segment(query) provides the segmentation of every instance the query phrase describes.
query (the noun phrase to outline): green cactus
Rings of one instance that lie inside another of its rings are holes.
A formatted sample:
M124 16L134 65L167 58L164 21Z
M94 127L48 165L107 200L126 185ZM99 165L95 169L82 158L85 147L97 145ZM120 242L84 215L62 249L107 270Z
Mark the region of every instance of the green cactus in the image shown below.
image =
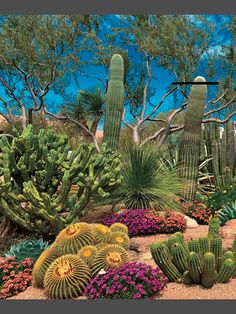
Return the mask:
M167 245L169 249L170 252L172 252L172 250L173 246L177 243L181 243L181 239L178 237L174 235L172 235L168 238L167 243Z
M113 232L122 232L127 234L128 236L128 227L125 225L121 223L114 223L110 226L110 230L113 234Z
M182 232L178 232L174 233L174 236L178 238L179 242L180 243L181 243L184 249L187 254L189 253L188 246L184 239L184 236Z
M219 235L220 226L221 222L219 218L220 217L212 217L209 222L208 235L209 239L210 238L218 237Z
M124 64L122 56L116 53L111 59L110 68L110 80L108 86L107 94L106 99L106 108L104 126L104 140L112 149L116 149L119 142L120 131L121 127L123 111L124 99Z
M86 286L90 282L91 278L91 274L89 266L82 260L80 256L68 254L58 258L50 265L45 274L44 283L44 289L47 296L52 299L68 299L75 298L79 296L83 295Z
M209 252L208 252L204 254L203 259L203 269L202 280L201 282L203 287L206 288L210 288L214 285L216 277L215 272L215 268L216 264L215 260L215 256L213 253Z
M41 254L34 265L32 272L32 280L33 286L38 287L43 287L44 277L46 272L48 268L52 263L53 261L57 259L60 255L56 247L56 246L53 245L50 247Z
M125 249L120 246L121 245L111 244L107 244L105 247L100 249L97 254L93 263L92 268L92 275L95 276L99 271L103 269L103 270L107 271L111 269L118 268L122 265L130 260L128 254Z
M180 151L180 175L185 181L183 196L185 200L193 200L195 194L197 183L199 163L200 158L201 138L201 125L203 117L205 107L206 103L207 87L206 85L193 85L191 89L190 99L188 104L187 109L185 116L184 129L181 142ZM197 77L193 82L205 82L205 79L202 77Z
M200 255L200 244L198 239L193 239L188 241L188 246L189 252L195 252Z
M216 269L218 272L221 266L222 260L222 239L219 237L215 238L211 238L210 241L210 251L215 255L216 263Z
M11 246L9 251L4 255L7 257L15 257L15 260L18 261L24 260L26 258L30 258L35 262L44 250L45 251L48 247L48 242L46 242L42 239L38 240L36 239L32 239L30 240L25 240Z
M113 232L110 237L110 243L112 243L120 245L127 250L129 249L130 245L130 239L128 235L126 233L122 232Z
M172 250L173 262L176 267L177 267L181 274L182 274L186 271L187 267L187 259L186 252L181 244L177 243L175 245L174 243Z
M189 271L185 271L183 274L183 283L187 285L192 285L194 283Z
M200 237L199 239L200 253L201 257L203 257L205 253L209 251L209 241L208 237Z
M15 136L11 142L4 137L0 138L0 176L4 176L0 183L0 210L2 214L28 232L45 235L56 235L65 227L77 221L83 214L89 201L92 196L108 197L111 191L115 190L121 181L120 168L120 157L117 153L113 153L106 145L102 145L99 154L96 150L95 145L91 144L81 144L76 149L72 150L70 146L68 137L61 135L57 135L51 131L40 130L37 135L32 126L28 125L24 132ZM78 186L77 193L72 195L70 192L72 185Z
M191 277L195 283L200 283L201 281L202 269L199 255L195 252L190 252L187 260L188 264L188 270L189 272Z
M231 251L227 251L223 253L222 258L222 262L223 262L227 259L232 259L233 261L235 257L233 252Z
M233 260L231 259L226 259L222 264L221 268L220 268L217 280L217 282L222 283L227 283L230 279L233 274L235 268L235 264Z
M235 233L234 240L232 246L232 251L234 254L236 258L236 235Z
M151 245L150 250L151 248L151 254L155 262L160 268L163 272L168 278L170 282L174 282L181 283L182 279L182 275L175 265L172 263L170 254L167 246L164 244L160 242L161 243L156 243Z

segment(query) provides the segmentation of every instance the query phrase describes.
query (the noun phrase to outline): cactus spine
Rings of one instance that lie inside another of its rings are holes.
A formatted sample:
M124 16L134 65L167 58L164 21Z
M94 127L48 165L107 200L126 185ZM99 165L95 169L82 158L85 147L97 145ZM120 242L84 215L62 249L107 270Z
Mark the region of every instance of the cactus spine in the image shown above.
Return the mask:
M183 197L187 200L193 200L195 194L197 182L198 174L199 161L200 157L201 141L201 125L203 117L205 107L207 91L207 85L193 85L191 89L190 99L188 104L187 109L185 116L185 120L184 127L180 149L180 173L181 177L185 179L185 184L183 192ZM200 82L204 83L205 79L202 77L197 77L193 82Z
M214 285L215 281L215 257L213 253L209 252L207 253L205 253L203 257L203 269L202 282L201 282L203 287L207 288L211 288Z
M120 131L121 127L123 110L124 96L124 82L123 84L124 76L124 64L122 56L116 53L111 59L110 68L110 80L108 84L107 96L106 97L106 108L104 126L104 140L112 149L116 149L119 142Z
M184 249L181 244L177 243L173 246L172 250L173 262L180 272L183 274L187 268L187 260L186 253Z

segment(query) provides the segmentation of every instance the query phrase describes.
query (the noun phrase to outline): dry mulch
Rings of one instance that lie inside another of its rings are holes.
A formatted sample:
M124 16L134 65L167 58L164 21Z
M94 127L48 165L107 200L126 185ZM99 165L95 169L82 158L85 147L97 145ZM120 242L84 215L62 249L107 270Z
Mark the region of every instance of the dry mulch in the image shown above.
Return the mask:
M214 285L211 289L205 289L199 285L187 286L183 284L171 283L168 284L166 289L160 297L160 299L168 299L172 300L177 299L181 300L190 299L202 299L213 300L222 299L220 300L229 299L236 299L236 279L232 279L229 283L225 284L218 284ZM150 244L162 240L167 239L170 235L161 234L149 236L132 238L132 243L136 245L138 251L130 251L130 256L134 261L143 262L151 265L156 268L156 266L151 256L149 248ZM7 299L37 299L42 300L47 298L42 289L38 289L33 287L29 287L23 292L19 293L19 294ZM198 226L197 228L191 229L187 229L184 235L186 240L193 238L197 238L200 236L206 236L208 231L208 226ZM223 238L223 243L229 248L232 244L232 239L227 238ZM82 297L78 299L86 299Z

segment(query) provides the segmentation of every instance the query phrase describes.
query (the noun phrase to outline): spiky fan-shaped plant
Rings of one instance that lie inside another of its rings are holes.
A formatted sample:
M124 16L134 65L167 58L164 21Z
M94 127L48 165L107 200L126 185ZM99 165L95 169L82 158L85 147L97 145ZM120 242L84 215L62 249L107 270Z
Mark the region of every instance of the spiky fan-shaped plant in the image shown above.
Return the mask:
M229 203L231 204L225 205L223 207L217 214L220 219L221 223L221 226L223 226L227 221L232 219L236 219L236 201L234 202Z
M99 250L97 255L92 266L92 274L93 276L97 274L100 270L104 269L106 271L111 269L118 268L123 264L127 262L129 262L129 258L128 254L125 249L118 245L114 244L108 244L103 248Z
M84 261L84 262L90 266L92 265L94 260L96 257L98 252L98 248L96 246L90 245L91 246L86 246L80 249L79 253L78 254Z
M62 255L65 254L74 254L78 253L80 249L84 246L88 245L93 244L93 238L91 230L91 226L89 224L80 222L82 223L76 223L69 226L61 231L56 238L55 243L58 245L58 249Z
M121 223L115 223L111 225L110 228L110 229L112 233L115 232L122 232L128 234L128 227L125 225Z
M92 234L94 243L109 243L110 241L111 233L110 228L102 224L94 224L92 227Z
M58 258L60 255L58 252L57 247L54 245L53 245L50 247L41 254L34 265L34 267L32 271L32 280L33 286L37 287L41 287L43 286L44 278L46 272L48 268L54 260Z
M130 245L130 239L127 234L126 234L122 232L113 232L110 238L110 242L121 246L125 249L128 250Z
M91 279L91 276L89 266L77 255L67 254L56 259L50 266L47 271L45 275L44 281L44 285L45 291L48 297L52 299L64 299L75 298L83 294L85 288Z
M146 209L152 207L171 210L172 209L176 210L179 206L177 199L182 187L182 183L178 177L177 170L168 168L162 158L162 154L161 150L157 151L155 147L151 145L144 145L140 147L135 146L130 148L127 154L124 158L122 170L123 180L121 187L118 189L114 195L115 200L124 201L126 208L131 209Z

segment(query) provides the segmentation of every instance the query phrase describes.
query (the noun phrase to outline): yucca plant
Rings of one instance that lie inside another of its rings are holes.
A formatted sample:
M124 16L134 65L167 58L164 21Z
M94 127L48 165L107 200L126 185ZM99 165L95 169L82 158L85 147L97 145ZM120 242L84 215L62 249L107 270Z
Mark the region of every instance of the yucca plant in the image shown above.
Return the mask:
M169 168L166 164L162 149L157 151L155 146L149 144L140 147L136 146L130 147L128 151L124 154L122 171L123 181L120 188L116 191L116 195L112 195L118 201L123 201L127 209L143 209L152 208L164 210L175 210L179 208L178 195L180 192L182 187L182 183L179 178L176 167Z

